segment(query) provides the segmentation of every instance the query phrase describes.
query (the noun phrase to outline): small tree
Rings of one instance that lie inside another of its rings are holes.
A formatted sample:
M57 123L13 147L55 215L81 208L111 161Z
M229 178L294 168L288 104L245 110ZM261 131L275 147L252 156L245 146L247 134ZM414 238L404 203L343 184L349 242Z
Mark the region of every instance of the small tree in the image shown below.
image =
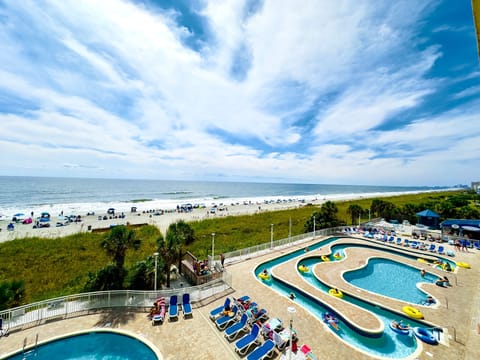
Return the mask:
M136 239L134 231L126 226L122 225L113 227L101 243L101 247L106 250L107 254L113 257L113 267L116 269L112 269L112 264L103 269L97 274L98 278L90 283L98 284L101 288L113 286L116 286L116 289L122 289L124 280L127 273L124 267L125 258L127 250L131 248L137 250L140 246L141 240ZM103 285L101 281L107 281Z
M3 310L18 306L22 304L22 300L25 295L25 285L24 281L18 280L12 280L14 281L0 282L0 310Z

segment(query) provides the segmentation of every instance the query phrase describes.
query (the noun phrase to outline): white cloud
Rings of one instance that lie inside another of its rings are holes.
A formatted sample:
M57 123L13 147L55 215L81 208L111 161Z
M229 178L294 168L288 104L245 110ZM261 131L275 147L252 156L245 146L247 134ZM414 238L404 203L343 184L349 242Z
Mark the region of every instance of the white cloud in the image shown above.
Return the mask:
M340 183L427 184L468 182L466 170L457 176L443 174L430 163L433 159L467 157L460 153L477 140L478 130L472 123L479 112L476 106L464 106L461 111L429 116L419 115L402 125L390 126L391 119L402 112L418 110L427 95L434 94L445 79L427 76L442 54L438 45L421 46L420 24L433 8L431 1L391 3L356 1L266 1L251 17L244 14L245 0L207 1L199 13L208 27L199 52L185 44L195 34L177 22L178 13L122 0L88 1L26 1L3 4L2 15L8 20L0 25L0 50L5 59L0 65L0 122L8 124L0 134L0 143L17 157L5 160L3 174L134 177L213 179L219 173L228 178ZM2 105L2 98L21 99L32 107L13 109L9 99ZM15 35L26 22L39 34L27 33L21 40ZM462 98L479 90L475 87L458 91L456 97ZM243 76L236 77L233 70L238 62L245 66ZM468 122L466 134L459 132L458 122ZM378 149L389 145L390 157ZM429 169L429 175L423 175L418 169ZM426 134L435 141L426 141Z

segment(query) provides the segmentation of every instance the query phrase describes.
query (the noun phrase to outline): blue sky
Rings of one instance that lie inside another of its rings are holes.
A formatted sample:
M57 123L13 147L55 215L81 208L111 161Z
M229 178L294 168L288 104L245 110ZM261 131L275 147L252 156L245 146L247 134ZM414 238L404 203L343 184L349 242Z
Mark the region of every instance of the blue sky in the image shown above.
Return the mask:
M0 175L170 179L392 185L442 185L467 184L480 178L480 71L470 1L407 0L403 1L255 0L73 1L0 1L0 142L2 163Z

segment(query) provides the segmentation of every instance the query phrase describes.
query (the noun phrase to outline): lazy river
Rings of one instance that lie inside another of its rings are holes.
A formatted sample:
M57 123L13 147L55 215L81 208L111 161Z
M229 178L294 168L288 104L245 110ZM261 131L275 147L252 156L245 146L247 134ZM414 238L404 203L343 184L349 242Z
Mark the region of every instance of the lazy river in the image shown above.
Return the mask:
M417 350L417 342L414 336L400 336L392 331L389 326L391 321L401 319L413 326L425 327L425 324L370 303L362 299L350 296L345 294L343 299L375 314L384 324L385 331L378 337L360 333L357 329L353 329L349 323L336 314L339 321L339 331L335 331L329 328L333 333L349 345L354 347L373 356L397 359L408 357ZM293 291L296 296L295 302L302 306L322 322L322 313L327 311L335 313L335 311L322 302L274 277L263 283L284 296L288 296ZM258 276L265 268L270 272L276 266L305 254L305 250L301 249L261 264L255 270L255 275L258 280ZM312 275L300 273L304 280L324 291L328 292L329 288ZM311 251L322 247L339 239L331 238L309 246ZM314 258L304 259L299 263L309 267L319 262L319 258ZM339 249L332 248L332 253L341 251L342 255L344 249L350 247L360 247L357 244L347 245L343 243ZM402 253L398 253L393 250L388 251L403 256L415 258L415 255L410 256ZM366 245L359 245L363 247L373 247ZM381 251L384 249L374 248Z

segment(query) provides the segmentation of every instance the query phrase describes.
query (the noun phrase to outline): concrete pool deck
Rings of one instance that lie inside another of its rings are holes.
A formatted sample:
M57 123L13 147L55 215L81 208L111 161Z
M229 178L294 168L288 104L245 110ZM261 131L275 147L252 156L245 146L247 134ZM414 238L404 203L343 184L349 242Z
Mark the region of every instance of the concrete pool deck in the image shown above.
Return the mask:
M184 319L181 312L178 321L168 322L154 327L146 318L146 313L116 310L59 320L13 332L7 337L0 338L0 357L22 348L25 338L28 346L34 344L37 334L40 342L71 332L109 327L122 330L146 339L155 345L166 359L241 359L234 351L233 343L227 341L209 318L210 309L223 304L226 296L238 297L247 294L262 307L268 310L270 317L278 317L288 324L287 307L295 306L297 311L295 315L294 326L298 334L300 344L307 343L318 359L371 359L372 357L355 350L340 340L319 320L287 297L279 295L254 278L253 271L257 265L267 260L300 248L295 247L287 249L278 250L263 256L244 260L238 263L228 265L227 269L233 276L233 290L194 304L193 317ZM459 268L455 274L447 274L454 285L450 288L440 288L432 284L428 290L441 302L437 309L420 307L425 316L426 321L444 328L447 341L446 345L431 346L422 343L422 352L412 358L425 359L480 359L480 336L478 326L480 319L480 281L480 252L470 248L468 252L456 252L455 261L463 261L472 264L472 269ZM334 284L345 291L358 291L338 278L344 269L356 267L376 250L358 248L347 249L349 260L321 265L320 275L323 281ZM274 270L276 275L294 283L305 291L309 291L309 285L295 278L296 273L291 263L290 270L284 264ZM376 302L401 312L402 302L362 291L362 298ZM358 315L356 321L367 328L376 324L369 325L368 315ZM322 298L342 307L342 301L323 293ZM328 253L328 246L305 254L307 255ZM384 252L382 256L399 261L396 255ZM424 265L412 259L411 265L418 267ZM383 245L379 247L400 248L396 245ZM281 355L277 350L273 358L280 359ZM367 243L365 239L347 241ZM302 244L302 248L319 240ZM422 254L433 255L423 250ZM402 262L409 260L402 257Z

